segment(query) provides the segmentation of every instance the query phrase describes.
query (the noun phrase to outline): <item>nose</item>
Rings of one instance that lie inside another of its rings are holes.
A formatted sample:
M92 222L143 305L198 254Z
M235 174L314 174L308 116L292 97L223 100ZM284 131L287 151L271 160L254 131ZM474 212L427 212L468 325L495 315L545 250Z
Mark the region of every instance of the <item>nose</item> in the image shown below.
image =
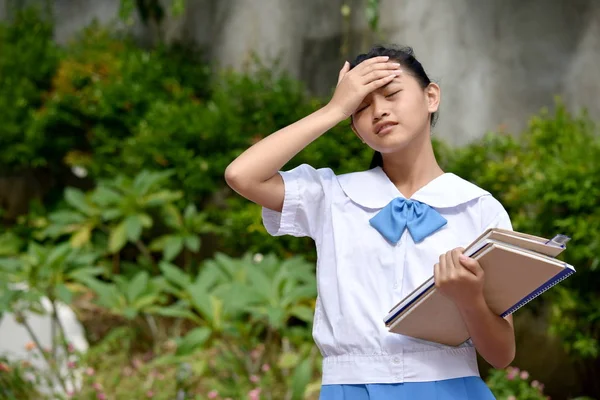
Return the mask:
M384 100L378 98L374 98L373 101L373 105L374 109L373 118L374 122L377 122L383 118L390 116L388 111L385 107L385 101L382 101Z

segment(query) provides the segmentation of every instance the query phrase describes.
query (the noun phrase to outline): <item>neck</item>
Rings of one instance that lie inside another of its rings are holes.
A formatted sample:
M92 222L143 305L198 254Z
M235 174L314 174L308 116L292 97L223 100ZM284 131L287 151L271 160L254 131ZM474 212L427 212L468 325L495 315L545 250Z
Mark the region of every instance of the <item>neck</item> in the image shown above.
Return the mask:
M444 174L435 157L429 134L422 134L408 146L398 152L382 154L383 158L383 170L398 189L406 198L410 198L414 193L434 179Z

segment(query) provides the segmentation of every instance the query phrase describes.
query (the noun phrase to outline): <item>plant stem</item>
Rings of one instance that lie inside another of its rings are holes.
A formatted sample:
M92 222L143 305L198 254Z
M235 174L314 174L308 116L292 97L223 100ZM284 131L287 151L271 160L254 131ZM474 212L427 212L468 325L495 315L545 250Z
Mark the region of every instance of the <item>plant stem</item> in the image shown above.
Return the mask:
M155 320L153 316L149 315L150 314L143 313L145 319L150 329L153 341L153 351L156 355L158 344L158 328Z
M138 239L135 243L135 244L139 251L148 259L151 264L153 268L155 273L159 273L160 272L150 252L146 246L145 247L144 243L139 240Z
M52 307L52 314L53 320L58 328L60 336L63 349L63 352L68 364L68 357L69 353L68 344L66 341L66 337L65 330L62 323L58 317L58 314L55 300L50 300ZM75 387L76 381L72 371L67 364L67 369L69 377L74 389ZM55 358L56 360L56 353Z
M53 365L51 361L46 353L42 347L40 341L31 328L23 315L21 315L21 319L23 325L41 353L43 357L47 363L50 369L55 376L65 393L67 393L67 389L66 385L64 381L60 375L59 371L56 370L56 365Z

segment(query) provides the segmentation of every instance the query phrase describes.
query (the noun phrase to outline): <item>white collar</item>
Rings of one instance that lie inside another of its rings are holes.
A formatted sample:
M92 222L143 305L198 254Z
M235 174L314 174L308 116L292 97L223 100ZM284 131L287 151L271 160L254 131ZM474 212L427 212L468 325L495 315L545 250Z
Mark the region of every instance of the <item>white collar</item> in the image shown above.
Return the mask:
M384 207L396 197L405 198L380 167L376 167L370 170L339 175L338 180L343 190L352 201L366 208L379 209ZM469 182L451 173L445 173L431 181L415 193L411 198L435 208L446 208L455 207L490 193Z

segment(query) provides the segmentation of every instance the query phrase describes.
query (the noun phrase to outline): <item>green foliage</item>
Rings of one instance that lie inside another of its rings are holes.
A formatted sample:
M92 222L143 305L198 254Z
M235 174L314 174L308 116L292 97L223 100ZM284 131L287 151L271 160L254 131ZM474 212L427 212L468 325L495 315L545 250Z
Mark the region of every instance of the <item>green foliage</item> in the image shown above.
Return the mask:
M30 131L32 114L43 105L46 92L51 86L51 81L58 65L60 54L58 47L53 41L53 25L50 21L43 19L35 9L27 9L16 12L12 24L0 23L0 104L0 165L5 169L17 169L24 166L36 166L44 164L45 160L39 154L45 146L51 143L50 138L40 138Z
M8 400L37 400L43 397L36 388L35 374L33 374L31 366L25 363L19 363L11 362L4 357L0 357L0 398Z
M536 380L531 380L528 371L522 371L515 367L510 367L504 370L492 370L486 382L498 400L543 400L550 399L543 392L544 385Z
M576 267L577 273L547 293L530 306L551 304L552 314L552 331L561 337L566 348L574 357L595 359L600 353L600 295L596 289L600 276L598 249L600 245L600 164L596 161L600 155L600 138L596 127L585 114L578 116L571 115L559 101L553 114L545 111L531 119L527 130L518 137L499 134L489 134L484 139L465 148L456 150L449 158L447 169L488 189L504 204L512 218L515 229L546 237L552 237L559 232L572 237L562 258Z

